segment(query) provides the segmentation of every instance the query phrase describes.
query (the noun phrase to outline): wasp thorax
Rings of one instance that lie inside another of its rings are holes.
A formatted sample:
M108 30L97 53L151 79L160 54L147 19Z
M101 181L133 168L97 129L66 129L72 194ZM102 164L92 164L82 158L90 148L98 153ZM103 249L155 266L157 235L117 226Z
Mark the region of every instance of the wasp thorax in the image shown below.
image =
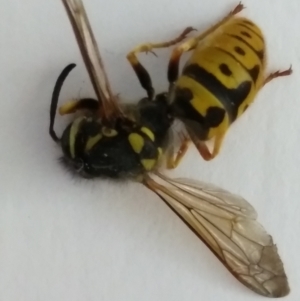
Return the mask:
M62 159L63 163L70 169L77 173L81 176L90 178L93 177L121 177L130 175L135 176L143 172L146 169L140 156L145 154L140 154L133 151L129 138L132 133L137 130L135 126L131 127L120 122L113 128L109 128L103 125L100 120L92 117L79 117L72 122L65 130L61 139L61 144L64 155ZM144 128L140 131L145 135L145 145L149 148L147 141L153 139L151 135L151 131ZM151 138L147 138L147 133ZM153 165L157 161L153 160ZM151 149L156 147L152 145ZM150 163L146 166L149 168Z

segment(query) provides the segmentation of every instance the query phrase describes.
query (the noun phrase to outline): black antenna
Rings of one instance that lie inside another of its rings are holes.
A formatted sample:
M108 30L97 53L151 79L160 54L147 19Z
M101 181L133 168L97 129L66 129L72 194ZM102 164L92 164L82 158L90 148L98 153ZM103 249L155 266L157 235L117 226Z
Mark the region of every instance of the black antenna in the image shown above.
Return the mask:
M50 122L49 133L52 138L56 143L60 140L57 136L54 130L54 124L59 96L62 86L65 80L68 75L76 65L76 64L73 63L66 66L58 77L53 90L50 109Z

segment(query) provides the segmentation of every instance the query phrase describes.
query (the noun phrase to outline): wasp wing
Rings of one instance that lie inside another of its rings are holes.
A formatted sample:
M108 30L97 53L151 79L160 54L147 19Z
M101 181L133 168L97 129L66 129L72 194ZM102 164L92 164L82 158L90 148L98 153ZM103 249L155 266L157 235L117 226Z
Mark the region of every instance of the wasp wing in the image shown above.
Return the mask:
M112 93L108 79L98 47L89 22L85 9L81 0L62 0L65 7L75 34L80 50L88 72L93 86L98 99L101 103L101 112L103 116L107 121L121 114L121 111Z
M256 213L253 207L244 199L227 191L212 185L187 179L180 179L172 180L159 174L159 181L154 181L153 177L147 177L145 181L145 185L161 197L167 204L195 233L214 253L235 277L247 287L259 294L270 297L280 297L289 294L289 285L284 271L283 264L278 254L276 245L273 244L272 238L256 220Z

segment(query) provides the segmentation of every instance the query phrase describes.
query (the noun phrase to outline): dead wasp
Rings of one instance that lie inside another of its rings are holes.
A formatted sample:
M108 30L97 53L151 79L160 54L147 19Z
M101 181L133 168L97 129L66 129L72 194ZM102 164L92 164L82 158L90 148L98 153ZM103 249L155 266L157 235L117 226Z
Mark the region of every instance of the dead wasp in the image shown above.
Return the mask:
M148 96L129 109L118 104L111 90L99 51L81 0L63 0L98 100L87 98L69 102L58 109L62 115L84 109L84 113L69 124L59 139L53 129L60 89L69 72L74 68L74 64L67 66L57 80L52 97L50 113L50 136L62 146L64 163L84 177L139 178L140 182L158 195L193 231L211 250L235 277L246 286L259 294L270 297L280 297L289 294L289 288L282 262L271 237L256 220L257 215L253 207L241 197L209 184L188 179L170 179L158 172L157 167L164 156L177 160L173 153L168 153L169 141L169 132L173 122L173 116L168 93L154 95L154 90L148 89ZM186 31L177 40L184 38Z

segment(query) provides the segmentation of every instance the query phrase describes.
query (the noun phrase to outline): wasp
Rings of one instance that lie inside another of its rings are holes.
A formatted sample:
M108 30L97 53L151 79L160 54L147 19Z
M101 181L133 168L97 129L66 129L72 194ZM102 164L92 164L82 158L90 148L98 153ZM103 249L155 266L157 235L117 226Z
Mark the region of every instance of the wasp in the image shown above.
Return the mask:
M56 82L51 100L49 133L54 141L60 144L63 152L62 162L72 170L81 176L88 178L106 177L113 178L135 179L159 196L210 249L231 273L243 284L258 294L270 297L280 297L289 294L289 286L282 262L272 238L258 222L255 209L242 197L210 184L189 179L171 179L162 174L159 169L162 160L172 160L178 163L178 158L174 152L169 152L170 140L170 132L175 117L170 98L179 104L178 95L181 83L186 86L185 75L174 84L176 88L169 93L162 93L155 95L149 75L142 65L136 61L133 65L143 86L149 94L135 105L123 106L112 92L102 59L83 4L81 0L62 0L69 18L97 98L84 98L67 102L58 109L61 115L73 113L79 110L81 114L66 127L60 139L54 130L54 125L60 91L64 81L76 64L69 64L61 73ZM193 29L189 28L176 39L168 43L172 44L180 41ZM135 56L132 51L129 55L131 62Z

